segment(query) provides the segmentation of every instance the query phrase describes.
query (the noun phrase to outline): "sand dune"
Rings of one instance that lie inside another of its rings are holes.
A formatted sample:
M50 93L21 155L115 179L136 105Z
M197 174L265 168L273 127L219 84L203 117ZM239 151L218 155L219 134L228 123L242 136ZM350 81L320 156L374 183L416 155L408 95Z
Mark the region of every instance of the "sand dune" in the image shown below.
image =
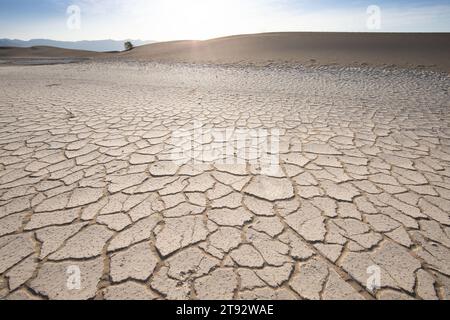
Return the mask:
M91 53L84 51L63 50L44 47L25 49L0 49L0 57L7 56L61 57L89 57L133 59L170 62L212 63L227 64L248 64L265 65L269 63L308 64L373 65L393 65L401 67L427 67L450 72L450 60L448 56L450 49L450 34L406 34L364 33L267 33L263 34L243 35L220 38L204 41L176 41L152 44L138 47L129 52L111 53Z
M413 66L431 66L448 71L450 70L450 61L448 57L450 50L450 34L386 34L344 33L270 33L264 34L245 35L221 38L205 41L187 41L156 44L139 47L130 52L119 54L124 57L170 61L229 63L252 63L283 62L308 64L312 63L325 64L338 64L351 65L355 64Z
M34 47L25 48L13 47L0 47L0 58L88 58L99 57L106 54L97 52L78 50L74 50L58 48L54 47L42 46L38 46Z

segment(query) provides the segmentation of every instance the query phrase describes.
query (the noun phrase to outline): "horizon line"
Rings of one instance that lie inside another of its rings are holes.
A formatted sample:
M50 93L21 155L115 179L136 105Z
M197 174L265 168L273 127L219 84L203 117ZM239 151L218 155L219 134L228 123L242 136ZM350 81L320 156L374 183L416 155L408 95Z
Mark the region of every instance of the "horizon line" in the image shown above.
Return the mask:
M317 33L328 34L450 34L450 31L416 31L412 32L398 31L271 31L269 32L245 33L225 35L206 39L172 39L162 40L148 39L146 40L129 38L121 39L116 39L110 38L87 40L88 39L74 40L61 40L53 38L31 38L27 40L16 38L12 38L4 37L0 38L0 40L13 40L27 42L35 40L44 40L62 42L69 42L73 43L80 42L112 41L140 41L144 42L148 41L157 42L188 41L207 41L217 39L240 36L249 35L277 34L288 33L295 33L312 34Z

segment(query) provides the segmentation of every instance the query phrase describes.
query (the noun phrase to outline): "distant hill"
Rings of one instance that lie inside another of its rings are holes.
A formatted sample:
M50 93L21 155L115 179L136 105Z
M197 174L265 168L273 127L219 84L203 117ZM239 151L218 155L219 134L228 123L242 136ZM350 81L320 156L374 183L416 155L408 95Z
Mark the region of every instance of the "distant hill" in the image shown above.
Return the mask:
M131 41L134 46L139 46L153 43L156 41L128 40L119 41L113 40L80 41L71 42L69 41L58 41L46 39L35 39L27 41L20 40L14 39L0 39L0 47L20 47L25 48L39 46L48 46L66 49L77 50L82 50L103 52L114 51L120 51L124 50L124 41Z

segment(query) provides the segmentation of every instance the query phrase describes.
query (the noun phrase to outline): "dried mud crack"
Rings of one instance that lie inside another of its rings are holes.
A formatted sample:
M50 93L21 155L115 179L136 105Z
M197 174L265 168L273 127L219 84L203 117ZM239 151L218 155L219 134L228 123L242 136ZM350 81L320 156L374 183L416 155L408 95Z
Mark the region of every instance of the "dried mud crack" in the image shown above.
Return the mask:
M106 62L89 62L77 64L26 67L6 66L0 68L0 298L11 299L450 299L450 82L448 75L425 71L367 68L313 67L283 68L275 66L257 68ZM242 157L240 164L227 165L215 152L209 152L202 163L173 162L175 132L195 136L196 148L215 151L222 141L214 133L229 128L279 133L279 170L263 174L260 155L247 145L232 155ZM366 286L376 270L381 273L379 287L372 291ZM78 287L74 277L78 271L81 278Z

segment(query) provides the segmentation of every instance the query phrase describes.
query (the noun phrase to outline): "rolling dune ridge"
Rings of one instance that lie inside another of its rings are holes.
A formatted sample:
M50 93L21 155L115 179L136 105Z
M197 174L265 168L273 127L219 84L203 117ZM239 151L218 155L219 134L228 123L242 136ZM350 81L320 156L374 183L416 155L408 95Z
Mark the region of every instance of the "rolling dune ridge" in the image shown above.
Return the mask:
M165 62L211 63L217 64L267 65L271 63L282 64L328 65L332 64L352 66L368 65L373 66L425 67L446 72L450 71L450 61L448 57L450 50L450 34L398 34L376 33L300 33L271 33L233 36L203 41L178 41L164 42L141 46L127 52L105 53L61 49L48 47L18 48L0 48L0 58L100 58L111 58Z

